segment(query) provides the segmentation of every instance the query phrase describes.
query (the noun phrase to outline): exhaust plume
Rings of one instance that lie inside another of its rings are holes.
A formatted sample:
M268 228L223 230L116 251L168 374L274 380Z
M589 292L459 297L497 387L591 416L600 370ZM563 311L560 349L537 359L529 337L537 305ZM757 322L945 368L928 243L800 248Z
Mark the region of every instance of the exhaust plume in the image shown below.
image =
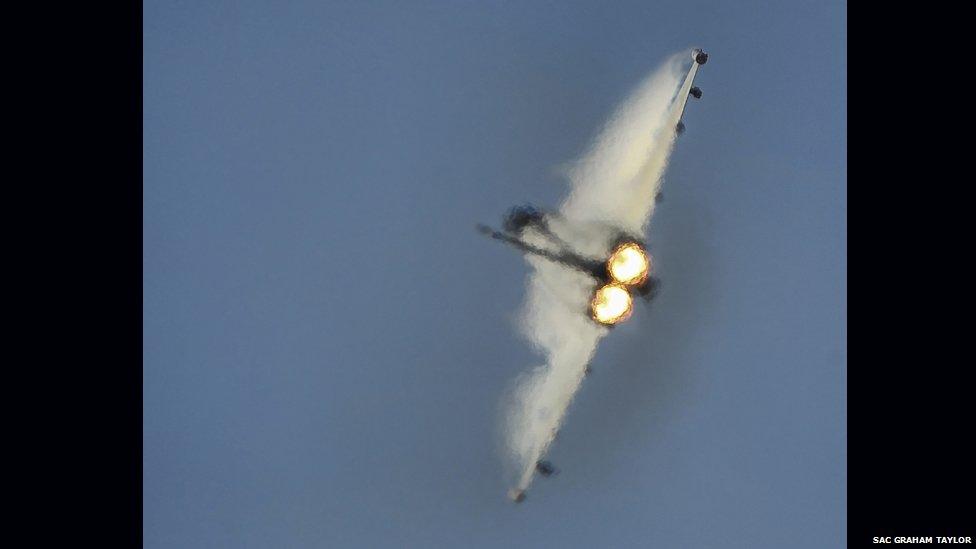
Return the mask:
M655 199L676 135L676 129L698 66L690 61L689 51L674 55L644 80L609 120L587 153L570 169L571 192L559 209L559 215L550 217L549 230L584 255L606 258L619 228L634 236L643 234L654 208ZM517 379L504 404L505 452L513 467L515 494L524 491L530 485L537 462L545 456L581 383L597 345L608 329L593 322L588 313L594 288L592 278L579 271L527 253L526 257L532 268L528 283L527 299L519 319L519 331L546 360ZM554 251L552 241L532 226L524 232L524 240L533 246Z

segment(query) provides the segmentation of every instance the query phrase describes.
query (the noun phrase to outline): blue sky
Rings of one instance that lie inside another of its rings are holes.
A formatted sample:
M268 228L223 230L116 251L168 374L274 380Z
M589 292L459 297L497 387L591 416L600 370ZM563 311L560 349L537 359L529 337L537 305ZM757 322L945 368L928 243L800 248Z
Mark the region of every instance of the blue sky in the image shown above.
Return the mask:
M144 529L146 547L835 547L846 544L846 6L835 2L565 2L198 2L144 3ZM689 105L648 237L664 287L658 299L604 339L551 455L562 474L535 483L526 503L516 507L506 500L497 434L498 399L514 377L537 360L512 325L525 291L526 266L517 253L477 236L475 222L492 222L514 202L556 206L567 190L556 168L582 154L615 106L670 54L697 45L712 54L697 80L705 97Z

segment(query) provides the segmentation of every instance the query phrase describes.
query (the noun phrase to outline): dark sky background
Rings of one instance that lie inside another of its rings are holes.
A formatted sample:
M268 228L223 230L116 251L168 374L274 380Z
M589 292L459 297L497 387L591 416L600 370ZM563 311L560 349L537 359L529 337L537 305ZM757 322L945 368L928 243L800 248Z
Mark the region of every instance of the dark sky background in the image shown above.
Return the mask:
M843 2L574 2L218 2L195 0L144 3L144 527L146 548L350 547L840 547L846 543L846 8ZM648 237L664 287L658 299L604 339L551 455L562 474L536 482L522 506L507 501L498 438L498 399L515 376L539 360L515 332L514 317L524 297L527 268L518 254L475 233L475 222L496 222L508 206L526 201L555 207L568 190L556 168L580 156L613 110L668 55L696 45L712 54L697 80L705 97L690 103Z

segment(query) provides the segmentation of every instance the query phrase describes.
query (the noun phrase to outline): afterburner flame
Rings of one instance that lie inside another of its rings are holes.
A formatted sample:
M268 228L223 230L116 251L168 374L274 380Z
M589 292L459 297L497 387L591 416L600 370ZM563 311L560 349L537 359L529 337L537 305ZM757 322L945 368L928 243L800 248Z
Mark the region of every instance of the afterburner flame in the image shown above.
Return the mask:
M624 286L612 283L597 289L591 304L592 317L598 322L609 326L623 321L630 317L632 309L632 299L630 294Z
M650 261L648 256L638 244L631 242L619 246L611 255L608 261L608 272L614 282L626 285L639 285L646 279L650 266Z

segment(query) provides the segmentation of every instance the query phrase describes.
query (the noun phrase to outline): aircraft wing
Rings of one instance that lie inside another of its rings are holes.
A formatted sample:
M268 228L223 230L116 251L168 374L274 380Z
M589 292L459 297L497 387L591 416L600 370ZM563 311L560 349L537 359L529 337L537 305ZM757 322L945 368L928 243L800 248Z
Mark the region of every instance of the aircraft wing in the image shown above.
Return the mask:
M614 114L591 148L570 172L572 191L561 209L562 216L575 223L597 222L613 224L631 234L643 234L645 226L653 212L654 202L677 133L676 127L682 116L699 67L687 54L680 54L673 57L660 69L647 78Z

